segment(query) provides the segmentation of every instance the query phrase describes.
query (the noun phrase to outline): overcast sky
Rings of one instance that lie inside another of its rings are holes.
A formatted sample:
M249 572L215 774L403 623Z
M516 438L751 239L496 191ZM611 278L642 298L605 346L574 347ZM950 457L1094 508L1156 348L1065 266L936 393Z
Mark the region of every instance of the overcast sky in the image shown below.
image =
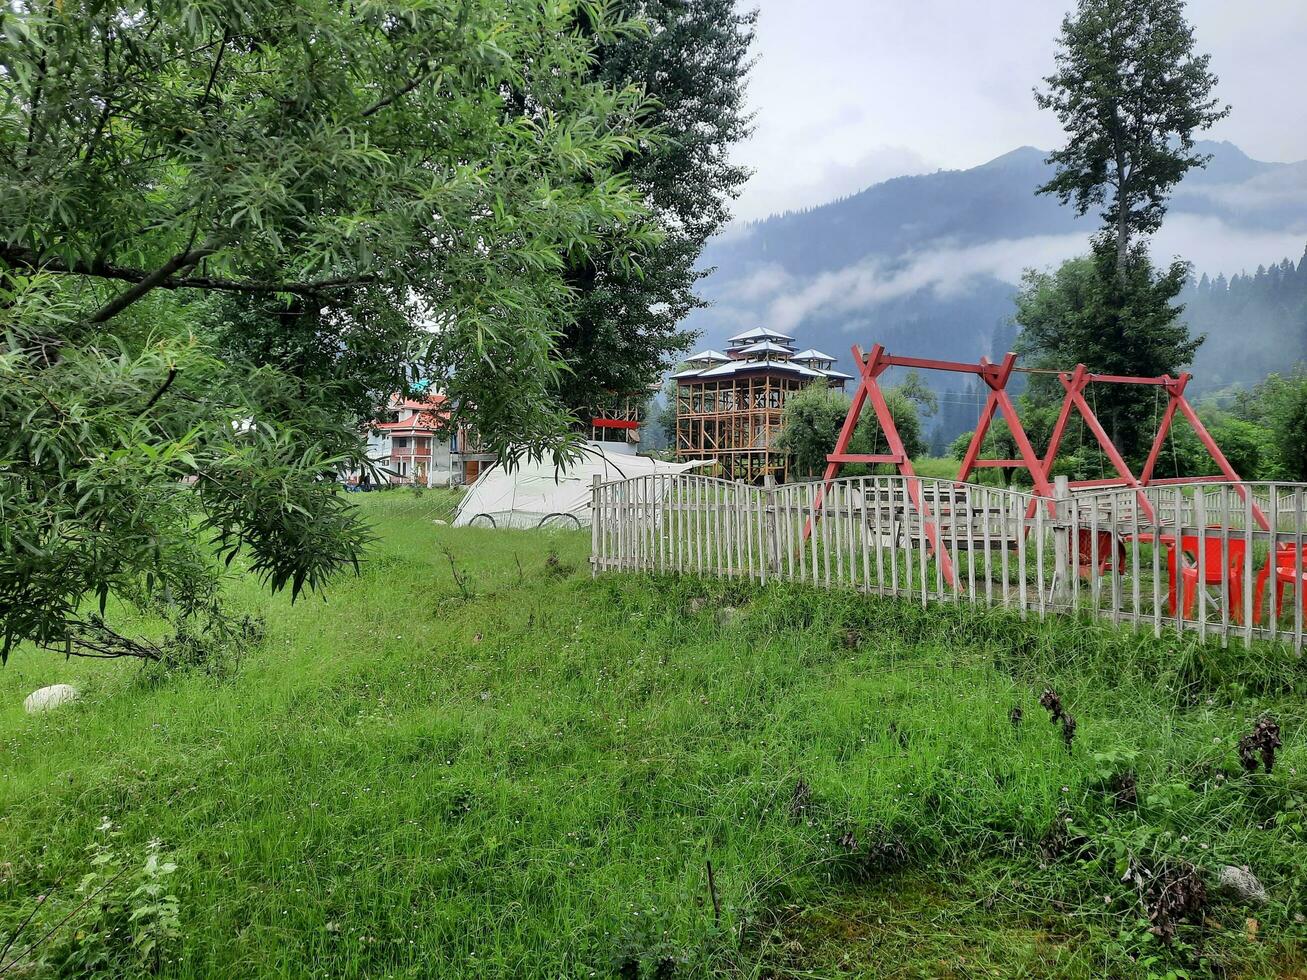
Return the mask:
M1025 144L1047 149L1061 142L1056 120L1036 108L1030 89L1052 70L1057 28L1073 0L756 0L760 10L756 65L748 91L756 116L756 135L736 149L736 158L756 171L734 211L740 219L756 219L777 211L821 203L894 176L971 167ZM1286 162L1307 159L1307 94L1303 88L1303 65L1307 58L1307 0L1189 0L1200 51L1210 53L1222 96L1234 109L1208 136L1232 141L1256 159Z

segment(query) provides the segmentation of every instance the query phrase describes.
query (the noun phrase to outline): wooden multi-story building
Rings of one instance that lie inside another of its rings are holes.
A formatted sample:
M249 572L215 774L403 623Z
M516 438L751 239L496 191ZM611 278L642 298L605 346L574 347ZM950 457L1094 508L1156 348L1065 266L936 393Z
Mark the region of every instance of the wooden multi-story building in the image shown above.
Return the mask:
M795 352L794 337L766 328L757 328L730 338L726 352L707 350L688 358L685 368L672 376L677 384L676 455L681 460L712 459L724 478L761 484L767 475L782 481L787 478L790 458L776 447L781 428L784 405L789 395L814 383L842 389L851 376L834 369L835 358L814 349Z

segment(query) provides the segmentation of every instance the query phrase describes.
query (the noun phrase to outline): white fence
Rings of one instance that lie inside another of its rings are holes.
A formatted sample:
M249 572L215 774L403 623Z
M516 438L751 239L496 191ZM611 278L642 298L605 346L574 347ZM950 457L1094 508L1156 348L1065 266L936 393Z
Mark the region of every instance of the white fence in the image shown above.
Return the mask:
M1307 573L1307 484L1231 483L1103 490L1070 495L1061 480L1055 500L1011 490L922 478L875 476L841 478L824 490L820 481L761 488L686 473L594 484L591 559L595 575L610 570L679 573L768 581L781 580L895 596L925 603L945 601L1010 607L1025 616L1084 611L1121 623L1229 639L1277 638L1302 651Z

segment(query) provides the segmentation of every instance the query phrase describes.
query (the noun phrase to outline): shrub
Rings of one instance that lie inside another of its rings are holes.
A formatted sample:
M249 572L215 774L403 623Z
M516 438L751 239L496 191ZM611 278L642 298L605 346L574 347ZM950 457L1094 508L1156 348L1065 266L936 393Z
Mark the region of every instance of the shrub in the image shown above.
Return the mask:
M160 972L165 956L180 935L180 902L168 883L178 867L157 839L147 843L143 858L113 846L111 825L106 818L99 828L107 837L88 846L92 869L84 875L77 889L77 904L83 908L61 929L52 934L49 941L55 944L39 959L61 974L131 976Z

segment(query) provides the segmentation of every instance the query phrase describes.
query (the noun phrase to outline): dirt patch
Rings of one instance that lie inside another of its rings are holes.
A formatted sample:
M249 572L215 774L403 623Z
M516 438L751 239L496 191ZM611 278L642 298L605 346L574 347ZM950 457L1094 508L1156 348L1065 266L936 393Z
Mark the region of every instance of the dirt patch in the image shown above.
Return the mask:
M1080 956L1081 937L1066 923L1033 919L1003 912L966 883L929 879L912 872L888 876L865 886L845 888L825 896L819 904L792 904L773 911L765 928L758 929L760 976L775 978L839 975L873 977L1092 976L1091 963Z

